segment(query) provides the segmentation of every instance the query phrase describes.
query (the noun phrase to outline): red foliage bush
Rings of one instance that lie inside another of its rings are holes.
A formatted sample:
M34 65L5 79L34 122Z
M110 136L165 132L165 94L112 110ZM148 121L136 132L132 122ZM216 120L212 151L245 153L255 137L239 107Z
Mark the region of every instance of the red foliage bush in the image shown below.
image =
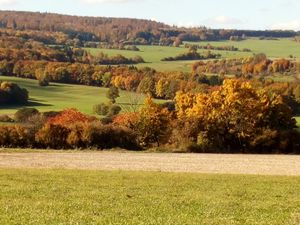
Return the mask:
M75 123L83 123L95 121L96 119L95 117L91 117L84 114L80 112L76 109L67 109L63 111L58 115L51 118L49 118L48 123L52 125L60 125L66 127L67 127Z

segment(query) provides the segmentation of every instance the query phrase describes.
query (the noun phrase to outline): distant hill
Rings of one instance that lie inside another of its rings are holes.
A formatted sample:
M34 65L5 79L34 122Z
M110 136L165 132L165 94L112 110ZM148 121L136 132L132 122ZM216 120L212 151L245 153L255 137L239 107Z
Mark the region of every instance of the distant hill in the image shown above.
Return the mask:
M0 28L8 28L18 30L34 30L51 32L58 31L65 33L71 38L77 38L81 41L97 41L113 43L119 43L123 42L139 44L156 44L171 45L177 38L183 41L218 40L227 40L233 36L271 37L277 38L284 37L293 37L298 34L293 31L254 31L244 30L240 31L236 30L214 30L203 27L195 28L180 28L149 20L122 18L90 17L85 17L65 15L50 13L31 12L9 11L0 11Z

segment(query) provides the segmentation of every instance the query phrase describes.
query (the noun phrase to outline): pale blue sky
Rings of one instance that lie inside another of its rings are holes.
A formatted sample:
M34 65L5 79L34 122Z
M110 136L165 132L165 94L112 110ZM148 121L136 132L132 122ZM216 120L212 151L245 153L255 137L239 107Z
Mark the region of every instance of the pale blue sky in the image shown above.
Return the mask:
M171 24L186 26L194 26L203 25L214 28L229 28L252 29L289 29L300 30L300 0L205 0L112 0L0 0L0 9L5 10L14 10L52 12L75 15L121 17L140 18L151 19Z

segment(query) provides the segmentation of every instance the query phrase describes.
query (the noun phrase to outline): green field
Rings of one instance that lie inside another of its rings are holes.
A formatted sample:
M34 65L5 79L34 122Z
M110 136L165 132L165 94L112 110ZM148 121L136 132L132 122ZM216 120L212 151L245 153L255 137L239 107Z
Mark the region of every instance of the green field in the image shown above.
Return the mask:
M109 101L106 97L107 88L93 87L78 85L72 85L64 84L52 83L47 87L40 87L36 80L23 79L19 78L11 77L0 76L0 81L10 81L16 83L29 91L30 98L30 102L29 106L36 108L41 111L57 111L68 108L78 108L81 112L89 114L93 114L93 106L100 103ZM125 103L125 104L130 102L132 98L139 98L139 103L142 104L143 102L144 96L139 94L128 92L121 91L120 94L121 97L117 99L117 103L120 104ZM21 106L9 106L11 107L0 108L0 114L13 114Z
M96 56L100 51L110 56L114 56L120 54L126 57L133 57L137 55L142 56L146 63L139 64L138 67L150 67L155 69L159 71L180 71L191 72L191 64L195 61L185 61L167 62L163 62L160 60L166 57L175 56L182 53L185 53L187 50L183 48L179 48L162 46L137 46L142 50L137 52L133 51L122 50L106 49L86 49Z
M296 117L296 119L299 132L300 130L300 116Z
M300 44L290 39L269 40L249 39L248 40L236 42L237 41L231 41L209 42L200 42L196 44L204 45L208 44L208 43L214 46L219 46L232 45L240 49L241 50L244 48L248 48L252 50L252 53L264 53L270 58L287 58L291 55L299 59L300 57ZM245 55L249 54L250 53L237 52L232 54L231 55L229 51L229 57ZM222 54L223 51L217 51L221 54ZM224 58L227 55L223 55Z
M243 225L264 224L300 224L300 177L278 177L231 175L211 175L141 172L112 172L90 171L56 170L35 170L1 169L0 174L0 224L10 225L17 224L133 224L162 224L166 225L199 224L239 224Z
M252 50L252 52L246 52L220 51L211 51L213 52L221 54L223 58L238 58L251 55L255 53L265 53L268 57L273 58L286 58L292 55L295 57L300 58L300 44L295 42L290 39L268 40L249 39L247 40L238 42L232 41L206 42L198 42L194 44L205 45L209 43L214 46L219 46L232 45L239 48L241 50L244 48L248 48ZM86 49L96 56L98 52L102 52L110 56L114 56L118 54L123 55L127 57L133 57L139 55L143 57L146 63L138 65L140 67L148 66L156 69L160 71L184 71L186 72L191 71L191 64L195 61L185 61L167 62L163 62L160 60L166 57L175 56L179 54L187 52L187 50L183 46L179 48L162 46L137 46L142 50L138 52L122 50L100 49ZM207 50L198 50L200 53Z

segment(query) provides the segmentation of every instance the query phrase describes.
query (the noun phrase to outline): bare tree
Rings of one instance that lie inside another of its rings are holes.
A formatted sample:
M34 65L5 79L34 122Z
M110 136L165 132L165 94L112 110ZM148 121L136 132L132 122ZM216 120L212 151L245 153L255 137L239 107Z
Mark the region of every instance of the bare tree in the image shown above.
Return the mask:
M125 94L125 97L127 101L126 103L119 103L119 104L121 107L123 112L138 112L140 107L143 105L144 95L130 92L129 92Z

